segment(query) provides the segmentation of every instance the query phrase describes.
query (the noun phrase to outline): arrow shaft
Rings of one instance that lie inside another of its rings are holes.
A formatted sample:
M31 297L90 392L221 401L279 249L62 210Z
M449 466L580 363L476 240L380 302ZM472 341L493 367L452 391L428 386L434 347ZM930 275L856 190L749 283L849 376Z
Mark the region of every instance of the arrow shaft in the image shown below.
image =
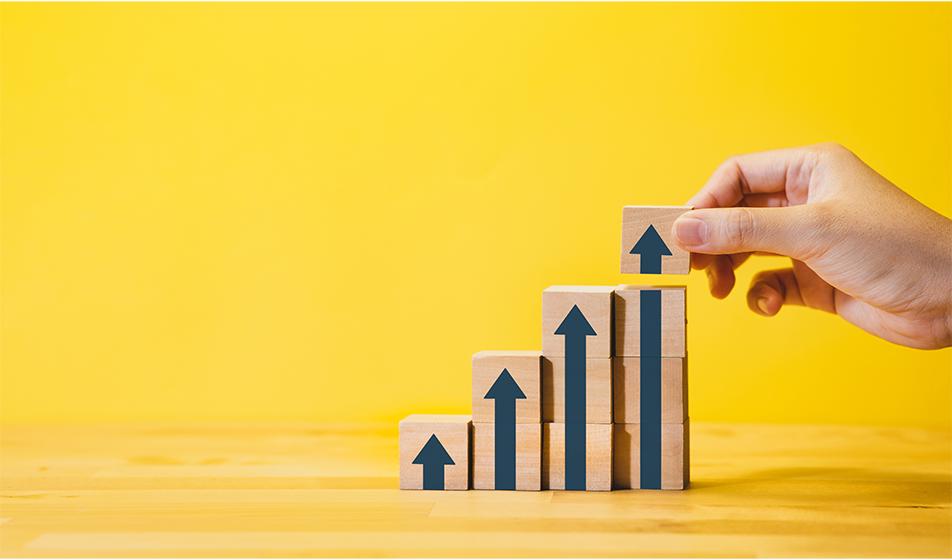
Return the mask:
M565 490L585 490L586 471L586 338L583 334L575 336L566 336L565 343Z
M642 253L640 257L640 272L644 274L660 274L662 266L662 254L659 252L652 252L650 253Z
M444 465L440 463L425 463L423 466L423 490L445 490Z
M661 373L661 290L642 290L640 294L640 474L641 488L654 489L661 489L661 436L662 432L661 415L662 390Z
M495 401L495 425L494 430L495 490L515 490L516 482L516 403L515 399L497 399Z

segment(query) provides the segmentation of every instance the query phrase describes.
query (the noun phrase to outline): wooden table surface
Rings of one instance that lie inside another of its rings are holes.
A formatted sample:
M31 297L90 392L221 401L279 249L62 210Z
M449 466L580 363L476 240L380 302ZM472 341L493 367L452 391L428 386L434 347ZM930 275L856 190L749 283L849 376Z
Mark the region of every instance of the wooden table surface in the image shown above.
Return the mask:
M292 424L216 425L5 426L0 433L2 495L0 499L0 553L5 556L212 556L235 555L274 556L328 555L339 556L666 556L670 555L741 556L952 556L952 439L946 431L853 427L732 425L692 422L692 487L689 491L543 492L430 492L397 490L396 426L343 426Z

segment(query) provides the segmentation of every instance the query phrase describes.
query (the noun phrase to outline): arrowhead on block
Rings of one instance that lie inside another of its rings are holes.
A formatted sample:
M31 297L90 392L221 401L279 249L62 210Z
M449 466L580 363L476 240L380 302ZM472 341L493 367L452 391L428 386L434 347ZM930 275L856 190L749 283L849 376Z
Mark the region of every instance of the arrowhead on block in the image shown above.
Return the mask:
M493 399L508 400L523 399L527 398L517 383L508 371L509 370L504 368L484 397L486 399Z
M558 335L565 335L570 336L574 335L589 336L595 336L597 334L576 304L572 308L555 332Z
M672 254L670 250L664 242L652 224L648 227L630 251L630 254L638 254L643 256L656 255L662 255L671 256Z
M412 464L431 465L455 465L455 463L449 455L439 440L435 435L432 435L413 461Z

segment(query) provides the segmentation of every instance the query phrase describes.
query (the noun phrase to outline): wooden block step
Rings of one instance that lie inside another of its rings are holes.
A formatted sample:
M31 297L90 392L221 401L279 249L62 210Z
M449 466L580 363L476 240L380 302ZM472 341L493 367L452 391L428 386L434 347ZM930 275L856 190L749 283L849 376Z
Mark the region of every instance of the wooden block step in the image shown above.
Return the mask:
M613 424L586 424L585 490L608 491L612 489L612 438ZM565 424L557 423L543 423L542 489L565 490Z
M496 400L504 398L511 392L521 396L516 399L516 423L541 423L541 351L481 351L472 356L472 410L474 423L490 423L495 421ZM504 370L508 374L509 380L503 374Z
M689 420L683 423L661 424L661 490L680 490L688 487L690 478L689 465ZM641 464L640 459L641 425L636 423L614 424L614 453L613 484L615 489L636 489L641 487Z
M585 410L586 414L585 423L598 424L607 424L612 422L612 358L590 358L585 361L586 367ZM543 357L542 362L542 417L544 422L564 423L565 419L565 357Z
M402 419L399 424L400 489L468 490L469 486L469 458L471 417L467 415L435 415L415 414Z
M515 424L515 490L537 491L541 490L542 424ZM496 441L495 437L497 425L493 423L480 423L474 422L472 430L473 436L473 489L498 489L496 483Z
M663 357L684 357L686 353L686 299L684 286L640 286L625 285L616 287L614 295L615 339L614 356L639 356L649 354L659 355ZM660 353L641 349L641 328L642 320L648 320L642 314L642 295L643 291L660 292L661 328L661 346Z
M613 421L617 423L641 423L641 369L642 357L613 357L613 378L612 382L614 411ZM687 358L660 358L661 368L661 423L683 423L688 417Z

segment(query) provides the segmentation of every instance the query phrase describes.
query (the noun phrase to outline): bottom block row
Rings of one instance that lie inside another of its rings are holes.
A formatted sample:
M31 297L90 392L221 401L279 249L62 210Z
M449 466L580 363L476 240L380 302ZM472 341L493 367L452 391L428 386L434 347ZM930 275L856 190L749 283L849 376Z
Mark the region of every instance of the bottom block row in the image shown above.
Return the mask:
M465 490L469 488L518 490L565 489L567 467L579 481L584 479L584 489L604 491L615 489L640 488L642 484L641 429L640 424L586 424L584 430L570 437L584 437L584 458L569 466L566 460L566 425L561 423L501 425L490 423L471 423L469 415L411 415L400 422L400 489ZM661 424L660 448L653 451L661 464L645 465L649 487L652 480L660 481L660 489L684 489L689 483L689 423Z

